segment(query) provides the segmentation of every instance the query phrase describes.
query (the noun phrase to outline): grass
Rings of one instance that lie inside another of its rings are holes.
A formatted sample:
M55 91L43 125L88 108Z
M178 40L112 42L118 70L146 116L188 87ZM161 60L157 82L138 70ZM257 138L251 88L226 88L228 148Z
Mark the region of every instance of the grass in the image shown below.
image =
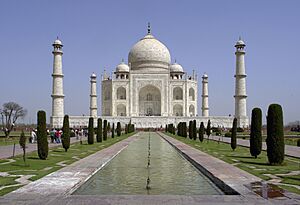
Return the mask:
M2 146L11 145L15 143L17 146L19 143L19 139L21 132L22 131L13 131L10 133L10 137L8 138L6 138L4 132L2 131L0 131L0 146ZM27 137L27 141L28 143L28 139L30 136L30 132L28 131L24 131L25 135Z
M50 148L49 151L48 158L45 160L40 160L38 157L37 152L33 152L26 155L26 164L23 163L22 154L12 159L17 161L7 164L1 164L1 163L9 161L5 159L0 160L0 168L0 172L7 172L12 175L16 175L20 174L25 175L35 175L29 179L32 181L34 181L62 168L61 166L56 163L62 162L67 165L71 164L96 152L112 145L120 141L125 139L134 134L135 133L131 133L122 135L119 137L112 138L108 138L108 140L101 143L95 143L90 145L84 140L83 144L77 143L71 144L70 148L66 153L62 147ZM0 190L0 196L10 192L20 187L11 187ZM13 182L11 181L11 177L2 177L0 180L0 187L5 185L2 184L2 180L7 183Z
M299 185L300 181L300 175L290 176L280 176L275 174L286 174L292 171L300 171L300 159L285 156L285 162L281 165L273 166L269 165L266 152L264 150L256 159L250 155L249 148L238 146L236 150L232 151L230 144L223 143L205 139L202 143L198 140L192 140L167 133L170 136L193 147L211 155L237 167L265 180L272 179L264 174L271 174L281 178L283 183L288 184ZM295 193L300 194L300 190L292 187L286 186L280 186L282 188Z

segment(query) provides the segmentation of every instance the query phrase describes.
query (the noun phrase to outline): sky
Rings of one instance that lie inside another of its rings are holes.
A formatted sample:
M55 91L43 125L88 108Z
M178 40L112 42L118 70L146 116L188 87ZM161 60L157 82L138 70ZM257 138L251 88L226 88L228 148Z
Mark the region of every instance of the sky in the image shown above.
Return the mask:
M208 1L192 0L183 1L169 0L154 0L150 1L136 0L85 1L73 0L30 0L26 1L12 0L0 0L0 75L0 105L13 100L28 110L27 116L18 122L31 123L36 123L36 114L38 110L46 110L48 121L51 114L52 69L53 63L52 44L58 35L64 45L63 65L65 104L65 114L74 115L89 114L90 75L94 71L98 76L98 108L101 104L99 77L105 69L112 73L123 57L127 63L128 54L132 46L147 33L147 23L151 22L152 34L167 46L171 54L172 62L176 59L188 73L192 73L193 68L198 74L199 79L198 88L198 111L201 116L201 81L200 77L205 71L209 77L209 99L210 115L217 116L227 116L234 113L234 101L235 43L240 35L246 44L247 101L248 116L251 116L251 110L255 107L260 107L265 115L270 104L275 103L282 105L285 123L300 120L299 96L300 54L299 56L300 38L300 1L294 0L285 1L267 0L263 1L259 0L246 1L234 0L223 1L212 0Z

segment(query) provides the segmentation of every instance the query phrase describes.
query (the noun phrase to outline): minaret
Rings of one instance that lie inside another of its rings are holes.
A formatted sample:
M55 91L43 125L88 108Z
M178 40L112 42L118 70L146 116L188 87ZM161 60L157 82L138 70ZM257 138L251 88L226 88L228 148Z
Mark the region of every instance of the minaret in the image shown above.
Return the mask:
M248 125L248 121L246 103L246 97L247 99L246 90L246 82L245 63L244 59L245 55L245 52L244 47L245 49L245 44L240 37L235 46L236 48L236 53L235 51L236 59L236 72L234 78L235 76L235 97L234 95L235 101L235 117L237 118L238 122L238 127L247 127Z
M50 119L51 126L54 127L62 127L64 114L64 104L63 83L63 78L64 76L62 72L62 57L63 53L62 48L63 46L61 41L57 38L52 45L53 45L54 49L52 53L53 53L54 57L53 66L53 74L52 72L53 81L52 96L51 94L52 100L52 115Z
M96 74L93 73L90 78L91 78L90 83L91 83L90 96L90 116L94 118L95 120L97 117L97 98L96 81Z
M202 77L202 116L207 117L209 116L209 112L208 97L208 78L207 74L204 74Z

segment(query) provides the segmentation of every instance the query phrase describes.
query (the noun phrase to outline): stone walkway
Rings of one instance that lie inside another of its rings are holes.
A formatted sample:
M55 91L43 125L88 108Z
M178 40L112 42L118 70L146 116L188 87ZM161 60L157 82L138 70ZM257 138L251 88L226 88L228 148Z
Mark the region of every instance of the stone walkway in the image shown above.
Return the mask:
M8 158L13 157L13 149L14 145L9 145L5 146L0 146L0 159L4 159ZM26 153L29 153L37 150L37 145L36 143L30 144L32 143L27 143L26 146L27 146L26 151ZM19 144L16 144L15 147L15 156L18 155L23 154L23 151ZM53 147L62 146L62 144L60 143L58 144L49 142L49 148ZM71 139L71 143L79 142L81 140L77 140L76 137L72 137Z
M285 145L285 155L288 156L298 158L300 158L300 147L288 145ZM210 136L209 139L217 141L219 141L219 140L230 144L231 142L231 138L227 137L217 136ZM241 139L237 139L237 144L241 146L248 147L250 147L250 141L248 140ZM262 147L263 150L266 150L266 144L267 143L263 142ZM205 138L207 138L206 136Z

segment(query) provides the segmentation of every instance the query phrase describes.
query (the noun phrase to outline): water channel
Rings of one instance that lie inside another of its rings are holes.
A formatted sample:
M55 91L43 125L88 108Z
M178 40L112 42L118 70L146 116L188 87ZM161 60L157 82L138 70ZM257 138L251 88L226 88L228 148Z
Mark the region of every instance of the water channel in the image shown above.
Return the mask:
M104 167L96 173L86 182L73 193L77 195L158 195L216 195L224 194L214 184L184 158L170 145L156 133L150 132L140 132L137 140L132 142L129 146L122 151Z

